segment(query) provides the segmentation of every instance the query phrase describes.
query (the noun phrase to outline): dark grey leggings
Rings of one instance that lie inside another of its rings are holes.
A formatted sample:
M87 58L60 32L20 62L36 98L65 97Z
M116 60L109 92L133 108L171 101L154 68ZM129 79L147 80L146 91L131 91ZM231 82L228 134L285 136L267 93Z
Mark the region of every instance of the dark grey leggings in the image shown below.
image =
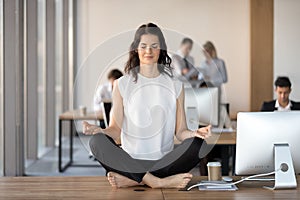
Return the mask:
M113 139L103 133L93 135L89 142L92 153L101 164L105 168L107 172L115 172L134 180L139 183L141 182L146 172L148 172L157 177L162 178L181 173L187 173L198 164L200 160L204 155L205 150L202 151L201 149L205 149L206 143L202 139L198 138L191 138L184 141L179 145L174 150L167 154L159 160L141 160L132 158L132 157L115 143Z

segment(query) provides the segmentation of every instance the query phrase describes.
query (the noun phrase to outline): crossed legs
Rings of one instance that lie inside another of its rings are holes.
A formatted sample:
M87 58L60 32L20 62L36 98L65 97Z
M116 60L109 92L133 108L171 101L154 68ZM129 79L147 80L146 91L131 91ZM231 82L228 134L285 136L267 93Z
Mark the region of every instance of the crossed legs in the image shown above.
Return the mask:
M203 140L198 138L191 138L186 140L171 152L169 153L159 160L145 164L143 160L138 160L133 158L122 149L116 145L111 138L103 134L95 134L90 141L90 146L94 155L105 169L107 172L107 178L111 186L118 188L123 187L127 187L141 185L147 185L152 188L184 188L188 184L192 177L192 174L188 173L190 170L198 164L200 160L199 156L199 152L203 142Z

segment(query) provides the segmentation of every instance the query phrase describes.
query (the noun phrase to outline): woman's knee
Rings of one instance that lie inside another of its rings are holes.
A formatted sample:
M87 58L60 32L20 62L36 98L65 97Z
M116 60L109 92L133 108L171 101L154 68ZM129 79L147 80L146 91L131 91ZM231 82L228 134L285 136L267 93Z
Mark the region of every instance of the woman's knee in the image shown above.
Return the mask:
M191 137L193 138L189 138L185 140L184 139L184 143L188 143L193 146L196 146L201 147L201 145L202 145L204 140L198 137Z
M193 141L192 145L193 144L200 147L202 146L203 142L205 142L202 138L196 137L194 137Z
M91 149L96 149L94 148L99 147L104 140L105 139L105 135L101 133L100 133L93 135L89 141L89 145Z
M203 139L196 137L194 139L193 137L190 145L190 151L192 151L196 153L200 151L203 146L205 142Z

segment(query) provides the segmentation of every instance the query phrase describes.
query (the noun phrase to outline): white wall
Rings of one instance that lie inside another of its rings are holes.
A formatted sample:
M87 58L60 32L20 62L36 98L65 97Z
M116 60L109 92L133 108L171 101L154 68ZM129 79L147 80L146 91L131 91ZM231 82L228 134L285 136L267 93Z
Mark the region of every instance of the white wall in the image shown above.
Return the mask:
M300 101L300 64L299 60L300 56L300 25L299 21L300 17L300 0L275 0L274 3L274 80L277 76L284 75L289 76L292 82L293 86L293 90L291 95L291 99L295 100Z
M197 66L203 58L200 47L205 41L210 40L214 42L217 48L219 56L225 60L227 66L229 81L226 85L226 92L228 101L231 105L231 112L234 117L237 111L245 111L249 110L250 90L250 72L250 32L249 9L249 0L163 0L153 0L149 1L129 0L124 1L120 0L78 0L78 27L77 31L78 53L77 63L81 66L78 84L76 88L78 104L84 104L91 108L91 96L98 82L98 78L102 72L106 73L108 67L115 66L122 69L127 56L127 50L133 38L134 30L143 23L150 22L156 23L163 28L167 43L170 51L176 51L184 35L192 38L196 43L192 53L196 60ZM106 74L104 77L100 78L99 82L104 82ZM88 58L88 62L84 61Z

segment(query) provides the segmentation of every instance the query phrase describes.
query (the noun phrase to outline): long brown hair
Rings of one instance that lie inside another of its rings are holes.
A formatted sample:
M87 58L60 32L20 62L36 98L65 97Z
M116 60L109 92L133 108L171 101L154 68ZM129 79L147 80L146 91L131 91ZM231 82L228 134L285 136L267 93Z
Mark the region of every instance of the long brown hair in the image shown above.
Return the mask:
M134 41L131 43L129 53L129 58L125 66L125 73L130 74L134 77L134 80L136 83L137 79L137 73L139 72L139 68L140 62L137 50L141 39L141 36L146 34L150 34L155 35L158 37L160 44L160 52L158 60L158 69L160 73L164 73L170 76L171 77L173 77L173 74L171 64L172 61L170 57L167 52L167 46L165 40L165 39L161 30L157 25L152 23L147 23L149 24L144 24L139 27L136 32L134 37Z
M211 41L207 41L203 46L204 50L209 53L209 54L211 57L212 58L217 58L217 54L216 49L214 45Z

